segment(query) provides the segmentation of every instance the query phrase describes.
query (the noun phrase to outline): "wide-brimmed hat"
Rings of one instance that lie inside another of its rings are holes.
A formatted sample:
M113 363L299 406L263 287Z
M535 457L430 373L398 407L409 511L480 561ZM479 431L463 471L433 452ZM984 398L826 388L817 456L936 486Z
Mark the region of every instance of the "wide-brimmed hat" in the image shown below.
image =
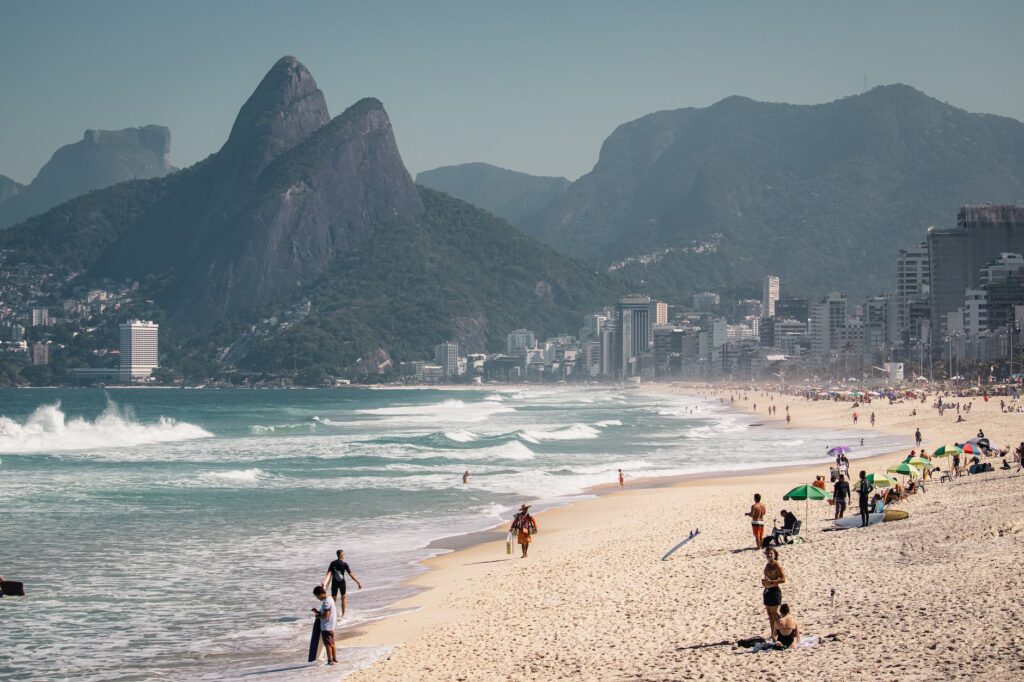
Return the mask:
M520 510L523 511L527 511L530 507L530 505L524 504L522 504Z

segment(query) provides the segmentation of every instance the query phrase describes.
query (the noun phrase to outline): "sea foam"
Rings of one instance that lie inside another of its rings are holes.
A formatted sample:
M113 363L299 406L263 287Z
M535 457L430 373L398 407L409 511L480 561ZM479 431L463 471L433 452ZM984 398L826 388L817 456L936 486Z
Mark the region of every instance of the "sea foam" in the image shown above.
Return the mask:
M78 417L68 418L58 403L40 406L22 422L0 415L0 453L65 452L126 447L213 437L211 433L196 425L164 417L153 423L140 423L129 410L123 410L111 401L94 422Z

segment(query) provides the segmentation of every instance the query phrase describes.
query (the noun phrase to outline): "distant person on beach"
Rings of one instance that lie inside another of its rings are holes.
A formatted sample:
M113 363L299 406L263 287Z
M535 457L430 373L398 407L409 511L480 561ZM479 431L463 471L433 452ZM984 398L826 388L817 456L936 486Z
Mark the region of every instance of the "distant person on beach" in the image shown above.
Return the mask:
M462 481L464 485L468 484L469 476L470 475L468 471L469 470L465 471L462 477Z
M851 497L850 487L844 475L840 474L837 481L834 486L833 494L833 498L835 505L835 519L842 519Z
M618 480L620 487L624 487L624 474L622 470L623 469L618 469Z
M759 493L754 495L754 503L751 507L750 511L745 514L751 518L752 531L755 539L755 549L761 549L763 541L766 511L766 507L761 501L761 496Z
M812 486L816 487L822 490L826 490L826 484L823 476L819 475L814 479L816 480L812 484Z
M765 552L767 563L764 569L764 576L761 582L763 588L763 601L769 620L771 632L771 640L776 638L779 615L778 610L782 602L782 594L780 585L785 583L786 579L783 568L778 562L778 551L773 548L767 548Z
M869 502L870 494L874 489L870 482L866 479L866 472L862 470L859 475L859 480L857 486L859 501L859 507L861 519L861 527L867 526L869 522Z
M527 558L529 546L532 541L532 536L537 530L537 524L535 518L529 514L530 505L523 504L514 517L509 532L517 532L517 541L521 548L522 553L521 558Z
M800 641L800 635L799 626L794 616L792 615L788 604L782 603L779 609L780 616L776 628L777 630L775 639L777 643L788 649L795 647Z
M331 598L335 600L340 592L341 617L344 617L347 608L346 587L346 581L345 576L346 572L356 583L359 590L363 587L358 579L351 571L349 566L344 559L345 555L343 550L340 549L336 551L337 559L330 563L322 584L326 584L328 577L331 577Z
M872 427L875 427L876 417L874 412L872 412L870 416L870 422Z
M921 448L920 447L922 443L922 435L920 429L918 428L915 432L915 439L917 448Z
M791 422L791 417L787 409L786 420L788 426Z
M321 637L325 647L329 666L337 663L334 633L336 621L336 611L333 599L328 598L325 588L321 585L317 585L313 590L314 595L320 602L319 608L310 609L320 621Z

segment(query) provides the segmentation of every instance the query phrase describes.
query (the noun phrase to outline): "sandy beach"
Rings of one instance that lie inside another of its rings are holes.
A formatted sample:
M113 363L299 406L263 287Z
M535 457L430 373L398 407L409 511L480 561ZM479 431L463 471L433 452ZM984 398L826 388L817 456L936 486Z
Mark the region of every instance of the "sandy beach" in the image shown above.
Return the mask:
M370 625L343 641L345 645L394 646L392 653L347 680L746 680L975 679L987 674L1015 680L1023 676L1019 608L1024 592L1020 563L1024 553L1024 478L1011 469L932 485L898 506L911 514L907 520L852 530L832 531L832 507L813 501L806 519L803 502L782 502L784 492L829 471L827 459L819 464L750 475L695 478L666 487L636 487L538 514L540 530L527 560L505 555L504 531L494 531L493 540L433 559L414 583L425 590L400 604L407 612ZM870 428L869 414L876 413L876 427L906 437L906 450L852 463L852 470L883 471L910 452L916 427L922 430L926 450L974 436L980 426L997 446L1024 441L1024 414L1000 412L999 398L986 403L977 397L965 423L957 424L955 409L941 417L927 404L875 402L859 407L860 429ZM804 522L805 543L785 546L779 552L788 579L781 589L804 634L822 638L815 648L750 654L734 645L738 639L769 635L760 582L765 559L754 549L747 512L755 492L763 494L769 518L777 521L780 508L792 508ZM811 402L791 396L766 397L752 391L733 405L786 428L853 428L851 403ZM696 527L701 534L665 562L660 556ZM643 391L694 391L685 387L653 385ZM765 409L773 398L780 414L770 420ZM794 421L786 427L784 406L788 404Z

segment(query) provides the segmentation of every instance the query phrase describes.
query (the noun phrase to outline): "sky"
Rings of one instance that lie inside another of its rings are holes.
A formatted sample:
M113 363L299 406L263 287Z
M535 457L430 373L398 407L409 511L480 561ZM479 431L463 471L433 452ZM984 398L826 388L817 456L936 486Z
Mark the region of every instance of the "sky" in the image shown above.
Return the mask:
M765 101L818 104L860 92L867 86L903 82L963 109L1024 119L1024 40L1024 1L974 2L915 1L801 2L520 1L512 2L345 0L90 1L0 0L0 173L28 183L58 147L79 140L86 128L115 129L148 124L167 125L172 133L172 163L185 168L221 147L239 108L277 58L291 53L308 67L326 97L332 116L366 95L382 100L391 118L403 157L412 174L442 165L480 161L535 174L575 178L593 168L603 141L618 125L656 110L707 106L734 93Z

